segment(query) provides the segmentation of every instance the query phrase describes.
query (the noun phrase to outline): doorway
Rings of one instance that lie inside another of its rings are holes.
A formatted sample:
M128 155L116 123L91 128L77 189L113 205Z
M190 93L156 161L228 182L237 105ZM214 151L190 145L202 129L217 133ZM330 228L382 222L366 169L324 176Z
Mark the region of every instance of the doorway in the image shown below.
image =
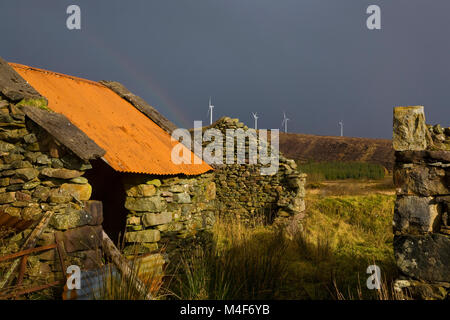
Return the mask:
M92 187L92 191L91 200L100 200L103 204L103 223L102 225L104 230L115 244L119 245L119 239L121 242L126 227L127 211L124 206L125 200L125 192L121 177L121 174L113 169L101 159L90 161L93 168L87 171L84 176L87 178Z

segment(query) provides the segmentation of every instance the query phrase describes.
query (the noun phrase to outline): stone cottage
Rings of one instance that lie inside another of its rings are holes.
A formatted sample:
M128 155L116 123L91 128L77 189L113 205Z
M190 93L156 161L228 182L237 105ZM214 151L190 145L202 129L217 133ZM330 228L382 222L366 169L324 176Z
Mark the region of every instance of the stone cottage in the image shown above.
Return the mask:
M124 232L125 253L130 253L138 242L139 254L158 250L158 243L174 243L213 224L215 191L212 169L208 164L176 165L171 162L171 150L174 144L169 133L174 126L154 109L117 83L107 82L101 83L7 62L0 60L0 229L0 255L17 252L38 221L48 212L52 213L48 226L39 238L37 247L55 243L55 234L61 233L67 257L66 265L75 264L85 269L96 268L100 263L103 230L115 243ZM28 258L30 283L43 276L59 277L61 271L54 251L49 251Z
M61 239L65 253L66 265L77 264L83 269L94 269L102 264L102 240L105 233L115 244L122 238L124 255L151 254L163 246L170 255L213 226L216 213L236 215L242 219L261 214L276 218L301 218L304 211L304 189L305 175L299 174L293 161L280 156L280 170L274 175L260 176L257 165L226 165L214 168L203 161L175 165L171 160L171 151L178 142L170 138L176 126L143 100L130 92L118 82L104 81L97 82L13 63L8 63L0 58L0 256L22 250L34 227L45 216L51 217L47 226L39 237L36 246L54 245L55 239ZM49 280L63 276L56 252L51 250L28 258L27 280L31 284L43 278ZM216 128L247 128L237 120L226 118L216 122ZM192 159L198 156L186 149Z

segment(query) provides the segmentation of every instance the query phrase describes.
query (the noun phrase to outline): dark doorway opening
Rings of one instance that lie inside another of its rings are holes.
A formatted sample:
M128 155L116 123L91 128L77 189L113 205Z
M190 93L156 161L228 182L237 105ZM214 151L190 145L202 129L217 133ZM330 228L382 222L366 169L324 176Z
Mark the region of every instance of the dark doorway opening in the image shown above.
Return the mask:
M92 169L87 171L85 175L92 187L92 192L91 199L103 201L103 229L115 244L119 244L119 235L123 236L126 227L127 211L124 206L125 200L125 192L121 177L121 174L113 169L102 160L98 158L98 160L91 161Z

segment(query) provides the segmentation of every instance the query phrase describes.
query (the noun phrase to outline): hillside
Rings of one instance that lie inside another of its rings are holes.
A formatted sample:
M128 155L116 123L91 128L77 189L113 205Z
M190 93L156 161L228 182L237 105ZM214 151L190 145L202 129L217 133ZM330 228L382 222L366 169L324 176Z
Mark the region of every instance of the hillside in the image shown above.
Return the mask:
M304 134L288 133L280 133L280 151L289 158L297 160L306 161L310 160L319 162L322 161L360 161L380 164L392 172L394 161L394 153L391 140L385 139L358 138L348 137L322 136Z

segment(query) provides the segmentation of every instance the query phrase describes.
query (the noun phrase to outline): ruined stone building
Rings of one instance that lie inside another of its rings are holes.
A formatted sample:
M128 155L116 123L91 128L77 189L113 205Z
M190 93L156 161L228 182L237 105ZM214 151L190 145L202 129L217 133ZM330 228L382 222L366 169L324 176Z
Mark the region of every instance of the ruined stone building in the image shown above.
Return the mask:
M402 274L402 278L397 283L397 289L403 289L407 288L414 297L425 299L432 298L442 299L447 297L450 291L450 132L450 128L443 128L439 125L426 125L424 109L421 105L412 107L398 107L394 109L394 127L393 144L396 160L394 170L394 180L397 196L394 217L394 251L397 264Z
M297 171L297 165L294 160L285 158L280 152L278 169L271 175L261 175L261 168L271 166L262 164L258 160L256 164L239 165L235 159L234 163L227 163L225 153L223 153L223 164L210 164L215 170L214 180L216 185L217 211L223 214L235 216L243 220L250 220L256 216L270 223L274 220L287 218L297 220L303 218L305 207L305 190L306 174ZM216 129L225 136L228 130L241 130L242 135L247 135L248 139L244 141L235 140L233 153L236 155L240 143L247 154L252 140L259 146L263 143L254 129L250 129L243 123L238 120L227 117L223 117L211 125L201 130ZM204 141L203 148L207 145Z
M183 245L185 241L210 228L214 223L216 213L223 212L246 216L269 209L277 215L286 216L300 214L304 209L304 177L295 173L295 163L284 158L280 160L282 170L274 176L261 176L245 165L216 169L201 160L198 164L174 164L171 160L171 152L176 142L169 135L176 127L141 98L131 93L121 83L104 81L97 82L4 61L0 57L0 256L17 252L26 248L37 224L48 216L49 221L33 246L50 246L60 239L65 253L63 260L66 265L77 264L84 270L95 269L102 264L102 242L105 234L116 244L121 233L125 244L123 251L124 255L135 254L135 243L141 255L151 254L163 247L168 253ZM55 250L28 256L26 279L31 285L38 280L50 282L61 277L61 267ZM192 159L197 157L186 148ZM9 266L2 261L0 268Z

